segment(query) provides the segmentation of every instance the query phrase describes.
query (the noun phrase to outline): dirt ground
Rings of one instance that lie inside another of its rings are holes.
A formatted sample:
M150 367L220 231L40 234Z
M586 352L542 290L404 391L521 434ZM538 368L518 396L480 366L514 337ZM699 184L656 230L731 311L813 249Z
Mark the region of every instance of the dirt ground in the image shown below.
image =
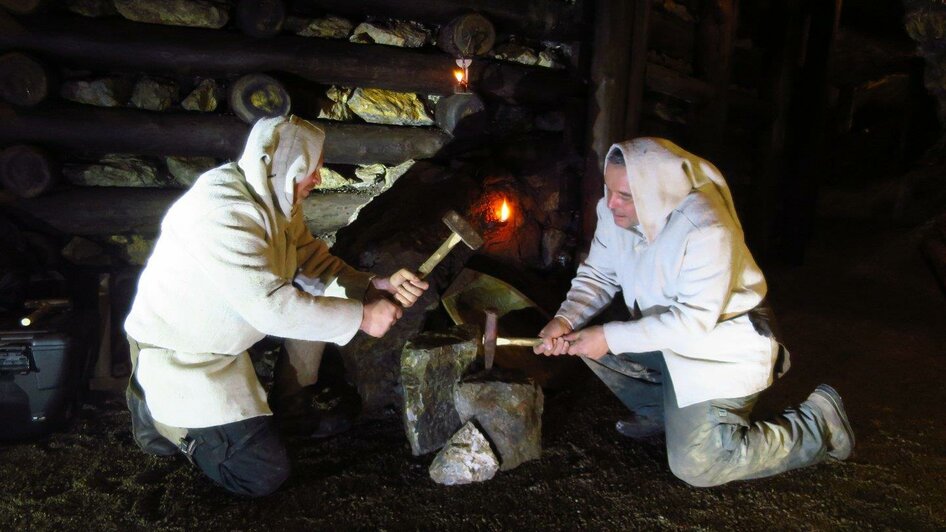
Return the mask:
M546 396L543 457L478 485L443 487L430 480L426 470L433 456L412 457L398 418L366 422L340 437L324 442L291 441L292 479L276 494L256 501L233 497L214 487L182 459L140 455L127 433L128 417L119 398L100 397L84 407L75 429L34 443L0 446L0 529L213 529L235 530L364 529L834 529L946 529L946 350L946 299L920 258L911 232L826 223L812 246L805 267L769 270L771 298L795 362L792 371L764 395L760 414L802 399L820 382L833 383L843 394L858 438L854 457L845 463L828 463L774 477L708 489L691 488L671 475L661 443L641 444L621 438L612 426L623 414L621 405L587 372L572 387Z

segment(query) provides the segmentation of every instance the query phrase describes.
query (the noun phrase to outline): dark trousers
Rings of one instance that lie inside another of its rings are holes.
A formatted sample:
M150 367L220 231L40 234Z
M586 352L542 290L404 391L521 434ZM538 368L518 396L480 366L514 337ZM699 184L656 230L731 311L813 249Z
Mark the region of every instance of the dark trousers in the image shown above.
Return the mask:
M184 434L180 441L170 442L166 436L160 434L156 422L151 416L143 391L137 383L134 373L140 349L146 347L129 337L130 352L133 371L126 394L128 405L132 418L132 430L136 443L146 452L153 454L167 454L176 447L207 476L223 488L236 494L254 497L268 495L280 487L289 476L290 466L285 444L271 416L261 416L222 425L203 428L188 428L183 431L174 427L167 427L161 430L167 435L170 431Z
M270 494L280 487L289 476L290 466L286 448L271 416L261 416L218 426L187 430L187 442L193 442L191 457L194 463L212 480L232 493L256 497Z

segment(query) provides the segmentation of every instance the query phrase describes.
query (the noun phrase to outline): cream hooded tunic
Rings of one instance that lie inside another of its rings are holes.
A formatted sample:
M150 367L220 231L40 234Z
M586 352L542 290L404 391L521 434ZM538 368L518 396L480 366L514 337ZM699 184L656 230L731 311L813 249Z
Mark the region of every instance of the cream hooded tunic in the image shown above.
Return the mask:
M603 328L611 353L662 352L675 389L678 407L718 398L738 398L759 392L771 384L777 349L775 340L757 334L746 313L758 305L766 293L766 281L747 248L728 187L719 171L711 164L664 139L640 138L611 146L623 152L631 190L640 224L629 230L616 225L604 198L597 203L597 227L589 256L579 268L569 293L557 314L579 328L600 312L620 289L630 309L636 303L642 317L636 321L607 323Z
M329 253L325 244L313 238L305 227L300 208L293 208L294 184L317 168L325 133L302 119L281 117L261 120L252 127L244 152L238 163L229 163L203 174L166 214L156 246L140 278L136 296L124 329L141 344L151 344L140 351L136 373L154 419L170 426L196 428L219 425L270 413L263 388L255 375L247 349L265 336L346 344L358 330L362 319L362 298L371 276L357 271ZM295 288L293 281L307 290Z

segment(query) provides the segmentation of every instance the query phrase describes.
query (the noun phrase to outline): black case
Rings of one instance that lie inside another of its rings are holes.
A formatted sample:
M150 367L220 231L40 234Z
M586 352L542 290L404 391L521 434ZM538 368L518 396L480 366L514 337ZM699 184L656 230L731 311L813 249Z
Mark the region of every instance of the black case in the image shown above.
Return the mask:
M64 311L41 322L35 327L23 328L18 325L18 318L10 316L0 318L0 440L19 439L39 436L68 425L75 415L88 380L96 342L90 340L95 338L96 331L95 322L87 312Z

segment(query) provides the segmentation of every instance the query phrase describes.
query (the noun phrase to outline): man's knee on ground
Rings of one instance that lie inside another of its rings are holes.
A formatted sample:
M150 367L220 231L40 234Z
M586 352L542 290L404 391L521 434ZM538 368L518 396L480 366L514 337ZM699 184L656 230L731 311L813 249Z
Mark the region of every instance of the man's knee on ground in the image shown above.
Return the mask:
M231 469L225 464L220 465L220 482L223 487L234 494L252 497L262 497L274 493L285 483L289 476L291 469L288 458L284 454L282 459L278 459L255 471L244 470L240 471Z
M728 461L731 451L711 441L699 445L685 446L677 450L672 450L668 445L668 462L671 472L679 479L694 487L712 487L724 484L730 480L722 472L719 467Z

